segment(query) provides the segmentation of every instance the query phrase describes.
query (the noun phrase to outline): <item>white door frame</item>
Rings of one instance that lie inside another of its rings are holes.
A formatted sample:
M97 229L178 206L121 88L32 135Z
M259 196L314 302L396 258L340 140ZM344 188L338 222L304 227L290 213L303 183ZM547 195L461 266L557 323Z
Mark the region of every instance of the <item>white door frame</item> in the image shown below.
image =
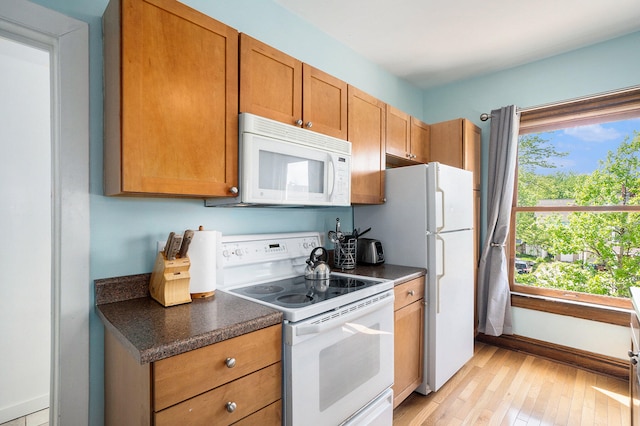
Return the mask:
M90 249L89 180L89 65L88 24L23 0L1 0L0 5L0 32L27 43L50 48L51 58L52 198L52 313L50 419L50 425L83 425L89 422L89 344L90 277L89 262Z

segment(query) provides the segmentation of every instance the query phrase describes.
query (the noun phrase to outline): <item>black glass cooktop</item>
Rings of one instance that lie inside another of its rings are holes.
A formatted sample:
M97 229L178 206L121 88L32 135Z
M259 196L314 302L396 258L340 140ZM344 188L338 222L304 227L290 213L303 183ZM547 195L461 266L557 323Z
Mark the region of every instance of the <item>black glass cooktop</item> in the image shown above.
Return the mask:
M301 276L260 284L246 286L230 290L233 293L286 308L304 307L335 298L379 284L381 282L360 277L352 277L331 275L328 280L311 280Z

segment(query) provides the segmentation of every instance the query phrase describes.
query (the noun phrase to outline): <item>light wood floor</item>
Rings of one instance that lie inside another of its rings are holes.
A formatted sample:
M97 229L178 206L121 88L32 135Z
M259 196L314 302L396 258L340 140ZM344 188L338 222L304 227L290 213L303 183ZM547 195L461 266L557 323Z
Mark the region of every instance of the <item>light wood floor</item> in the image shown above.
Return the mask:
M394 410L394 426L411 425L513 425L517 426L548 425L603 425L610 426L630 424L629 392L627 381L593 373L537 357L476 342L475 356L451 379L438 392L425 396L415 392Z

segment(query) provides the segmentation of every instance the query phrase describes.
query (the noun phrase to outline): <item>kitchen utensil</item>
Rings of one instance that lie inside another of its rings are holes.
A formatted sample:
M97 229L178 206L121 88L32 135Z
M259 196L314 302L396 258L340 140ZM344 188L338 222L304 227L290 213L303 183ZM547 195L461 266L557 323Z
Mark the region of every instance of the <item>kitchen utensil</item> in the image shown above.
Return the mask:
M172 250L173 239L175 235L175 233L174 232L170 232L167 240L164 247L164 251L163 251L166 258L168 259Z
M166 251L167 260L175 260L181 246L183 237L181 235L173 233L173 238L172 236L171 240L168 253Z
M322 280L326 281L327 286L330 274L330 269L327 263L328 258L328 254L324 247L317 247L312 250L309 259L306 260L307 266L305 269L305 278L312 280Z
M355 238L359 238L370 231L371 231L372 228L370 227L365 230L361 232L359 231L359 227L355 232L354 230Z
M344 237L344 235L341 231L341 227L340 220L339 218L336 218L336 238L338 241L342 241Z
M182 258L186 256L189 246L192 240L194 235L194 231L192 230L186 230L183 235L182 241L177 257Z

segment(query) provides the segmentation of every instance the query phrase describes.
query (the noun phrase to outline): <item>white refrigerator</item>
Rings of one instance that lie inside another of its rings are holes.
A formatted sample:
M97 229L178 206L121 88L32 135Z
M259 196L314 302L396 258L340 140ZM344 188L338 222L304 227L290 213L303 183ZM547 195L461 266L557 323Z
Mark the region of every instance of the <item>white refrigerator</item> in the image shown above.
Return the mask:
M434 162L427 164L387 169L385 179L385 203L381 205L354 206L354 225L362 229L372 227L367 237L381 240L386 263L426 268L425 310L423 380L417 391L425 395L432 391L436 391L454 375L473 355L474 339L474 280L473 227L473 193L471 172Z

